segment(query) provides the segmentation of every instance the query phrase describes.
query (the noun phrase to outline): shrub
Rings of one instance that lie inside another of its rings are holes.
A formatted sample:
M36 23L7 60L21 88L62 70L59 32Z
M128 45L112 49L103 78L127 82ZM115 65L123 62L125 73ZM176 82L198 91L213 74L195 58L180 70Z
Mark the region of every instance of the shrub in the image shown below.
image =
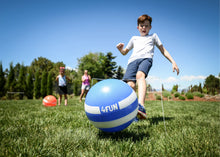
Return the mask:
M162 94L164 98L165 96L166 98L171 97L171 92L165 90L165 92L164 90Z
M187 93L184 95L188 98L186 99L194 99L194 98L193 94L188 92L189 93Z
M156 95L156 100L161 100L161 96L160 95Z
M169 96L167 97L169 101L170 100L172 99L172 96Z
M183 89L181 92L181 95L185 95L185 91Z
M179 99L181 100L185 100L185 97L181 95L179 95Z
M180 94L181 93L177 92L174 94L175 98L176 98L180 96Z
M196 96L200 97L200 98L204 97L204 94L203 94L199 92L193 92L193 95Z

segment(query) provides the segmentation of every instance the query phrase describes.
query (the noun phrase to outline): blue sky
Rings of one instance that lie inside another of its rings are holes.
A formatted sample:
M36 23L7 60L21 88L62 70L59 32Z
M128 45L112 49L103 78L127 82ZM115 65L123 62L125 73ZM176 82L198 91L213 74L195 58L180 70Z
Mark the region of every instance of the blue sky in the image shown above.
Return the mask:
M28 65L36 58L41 56L49 59L54 62L63 61L68 67L77 68L77 59L82 57L90 52L111 52L118 57L114 60L125 69L131 52L127 56L123 56L117 51L116 46L119 42L124 42L125 46L133 35L139 35L136 25L137 18L143 14L149 14L153 19L151 33L157 33L164 46L170 53L181 70L179 76L172 72L172 67L168 60L166 60L155 46L155 52L153 66L149 74L148 82L155 88L160 88L162 82L166 88L170 88L175 84L179 84L181 88L186 88L191 84L203 83L205 78L211 74L216 76L220 73L219 20L220 15L219 6L219 0L127 0L117 1L113 0L109 1L99 0L88 1L58 0L0 0L0 61L2 61L4 70L9 67L10 62Z

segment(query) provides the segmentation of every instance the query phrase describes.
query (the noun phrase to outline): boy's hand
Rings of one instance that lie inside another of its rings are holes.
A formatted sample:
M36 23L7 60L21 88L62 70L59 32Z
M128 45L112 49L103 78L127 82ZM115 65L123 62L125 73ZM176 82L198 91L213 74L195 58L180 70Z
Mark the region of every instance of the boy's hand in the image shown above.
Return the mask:
M121 52L122 52L124 45L123 43L119 43L117 46L118 50Z
M117 48L121 53L122 55L126 55L129 51L127 48L123 49L124 47L124 43L120 43L116 46Z
M174 73L176 69L177 75L179 74L179 69L176 63L174 63L172 64L173 70Z

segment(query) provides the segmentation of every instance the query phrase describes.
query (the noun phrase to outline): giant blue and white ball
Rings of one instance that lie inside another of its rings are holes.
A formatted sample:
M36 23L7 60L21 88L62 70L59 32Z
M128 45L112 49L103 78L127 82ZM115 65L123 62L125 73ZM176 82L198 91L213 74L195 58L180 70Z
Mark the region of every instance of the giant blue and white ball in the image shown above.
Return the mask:
M108 79L99 82L94 85L89 91L86 97L84 107L85 107L85 111L88 118L95 127L103 131L108 132L115 132L120 131L126 128L132 123L134 119L137 115L138 109L138 101L137 96L135 92L129 85L124 82L120 80L114 79Z

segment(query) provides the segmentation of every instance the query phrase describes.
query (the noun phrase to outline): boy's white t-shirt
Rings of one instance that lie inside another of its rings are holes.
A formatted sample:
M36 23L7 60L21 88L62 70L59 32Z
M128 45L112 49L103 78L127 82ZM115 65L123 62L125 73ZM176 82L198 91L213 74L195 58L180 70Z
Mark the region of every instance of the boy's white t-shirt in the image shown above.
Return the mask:
M133 36L128 43L126 47L127 49L131 50L133 47L133 51L128 61L128 64L132 62L137 59L144 58L153 58L154 52L154 46L155 44L158 48L161 44L162 46L162 43L156 33L154 33L149 35L143 36Z

